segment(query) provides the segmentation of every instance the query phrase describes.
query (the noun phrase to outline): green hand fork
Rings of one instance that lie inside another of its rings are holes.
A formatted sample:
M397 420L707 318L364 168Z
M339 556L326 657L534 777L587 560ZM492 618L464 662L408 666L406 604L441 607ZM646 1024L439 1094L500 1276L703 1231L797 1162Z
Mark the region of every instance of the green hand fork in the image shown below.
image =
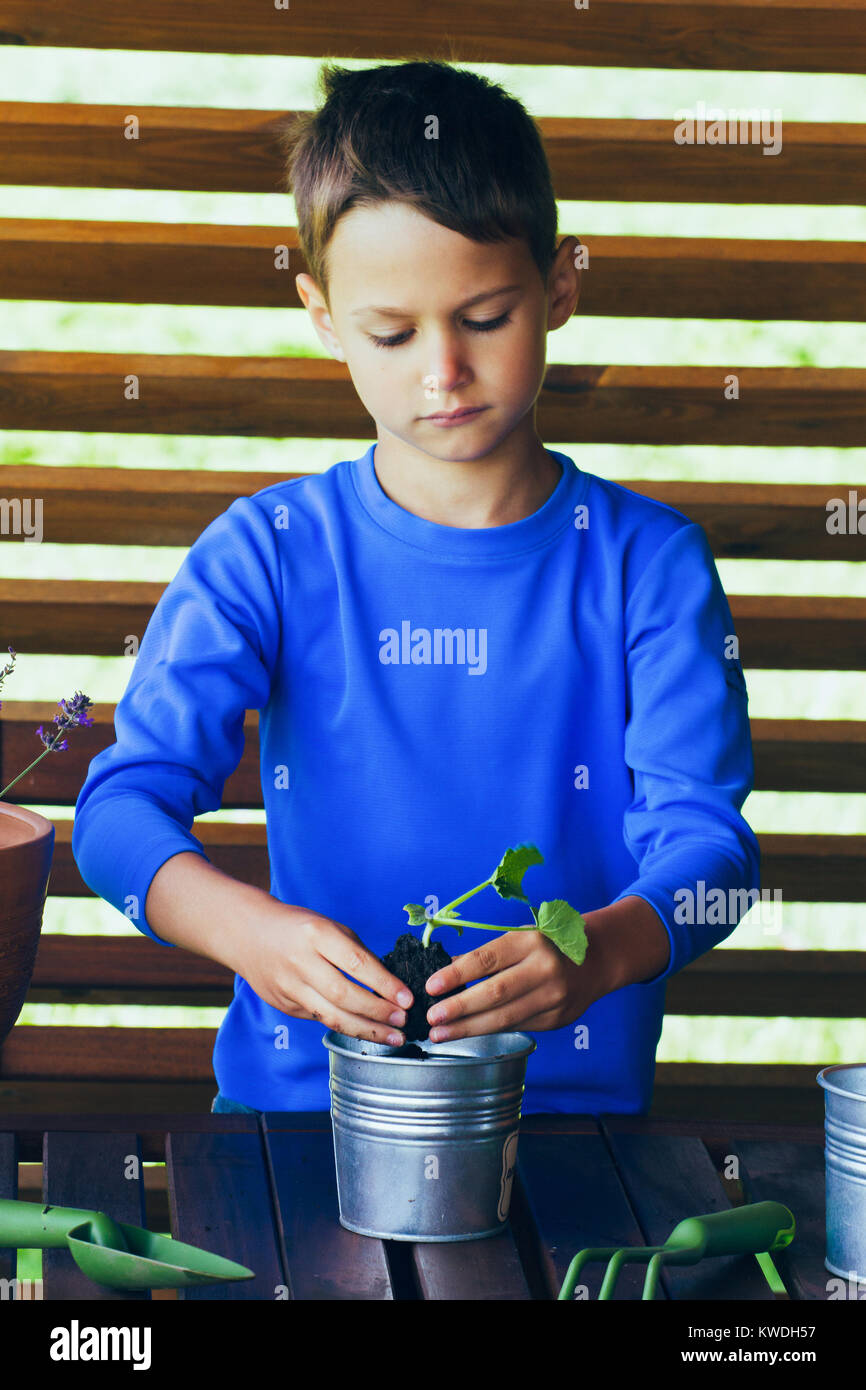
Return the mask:
M254 1271L225 1258L132 1225L116 1222L104 1212L27 1202L16 1199L0 1199L0 1248L30 1249L67 1246L79 1268L96 1283L112 1288L142 1290L157 1288L177 1288L255 1278Z
M587 1262L602 1259L609 1259L598 1301L610 1299L621 1266L627 1262L649 1261L641 1300L654 1300L662 1264L694 1264L707 1257L743 1253L760 1253L783 1248L790 1244L795 1234L795 1218L787 1206L775 1201L763 1201L683 1220L674 1229L663 1246L590 1248L579 1251L569 1266L557 1300L571 1300L580 1272Z

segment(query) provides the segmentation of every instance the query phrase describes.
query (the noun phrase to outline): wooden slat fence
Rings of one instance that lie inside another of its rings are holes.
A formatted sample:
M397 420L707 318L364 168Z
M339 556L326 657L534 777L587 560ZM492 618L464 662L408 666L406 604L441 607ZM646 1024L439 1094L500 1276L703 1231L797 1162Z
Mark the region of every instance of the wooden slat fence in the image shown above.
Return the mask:
M429 55L465 62L861 74L866 72L866 9L861 0L596 0L583 11L567 0L525 5L494 0L365 0L291 0L291 4L139 0L133 13L92 0L66 7L0 0L0 43L34 46L396 59ZM0 338L0 425L7 429L366 439L372 427L343 363L315 358L3 350ZM750 367L720 362L710 366L549 364L539 404L538 431L549 442L865 447L866 369ZM0 221L0 299L298 308L294 276L306 268L293 227L9 218ZM674 119L540 118L558 199L861 206L866 200L866 125L832 120L785 123L783 148L769 160L757 144L678 145ZM284 191L280 139L289 111L134 106L144 139L121 139L127 106L35 101L0 101L0 182L20 185L268 193ZM579 313L601 316L866 322L866 247L852 242L593 235ZM0 1106L21 1113L98 1110L169 1112L210 1108L214 1029L19 1027L0 1052ZM50 459L0 473L0 534L4 543L25 542L15 507L42 498L45 542L187 547L232 500L274 482L270 473L53 466ZM716 559L863 560L863 534L831 534L826 519L837 498L857 517L858 492L845 484L647 483L634 478L624 485L677 508L704 527ZM671 1014L855 1018L862 1015L866 952L724 949L701 958L668 982L667 1009ZM142 939L131 925L129 937L43 936L29 1002L227 1004L232 976L216 963ZM137 581L0 580L3 638L22 653L120 656L121 633L142 633L165 586ZM730 598L745 668L866 671L866 598L749 594ZM824 1112L814 1066L664 1062L658 1066L653 1114L816 1124ZM753 719L756 790L847 792L866 791L866 720ZM838 834L822 823L811 835L761 834L764 881L790 902L866 902L866 836ZM101 705L62 758L46 760L11 793L22 804L73 807L91 758L114 739L114 706ZM218 868L267 888L265 826L202 822L195 831ZM0 717L0 786L29 761L35 724L53 717L54 705L6 699ZM225 785L225 808L260 808L257 714L247 713L244 757ZM89 896L71 856L71 816L58 818L52 895ZM132 412L118 385L131 371L148 383ZM740 379L740 400L732 411L720 388L731 371ZM290 273L276 269L274 249L288 249Z

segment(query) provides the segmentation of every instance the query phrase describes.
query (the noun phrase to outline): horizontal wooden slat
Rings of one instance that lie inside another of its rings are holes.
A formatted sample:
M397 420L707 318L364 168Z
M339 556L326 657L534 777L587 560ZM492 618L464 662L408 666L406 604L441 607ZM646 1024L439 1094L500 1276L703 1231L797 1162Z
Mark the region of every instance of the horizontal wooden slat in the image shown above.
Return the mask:
M786 901L827 902L860 902L866 900L866 837L854 835L758 835L762 856L762 885L771 894L778 889ZM194 821L193 833L213 863L225 873L267 891L271 889L265 825ZM71 853L72 820L53 819L56 829L54 856L48 891L53 896L91 896L91 890L84 884Z
M70 1091L84 1101L83 1085L104 1082L116 1108L138 1109L134 1089L145 1084L205 1086L213 1079L212 1058L216 1029L34 1026L16 1026L0 1048L0 1107L5 1111L35 1109L37 1099L45 1110L45 1086L52 1083L54 1098L61 1099L57 1083L66 1083ZM726 1117L732 1121L759 1120L778 1123L817 1124L823 1112L823 1093L814 1079L822 1064L657 1063L652 1115L684 1116L693 1119ZM117 1082L128 1088L124 1095ZM163 1109L171 1108L167 1097Z
M31 0L1 0L0 25L5 43L67 47L311 56L327 53L369 59L402 59L410 51L462 62L823 72L863 72L866 68L866 39L858 0L637 0L608 0L577 11L573 0L544 0L530 9L503 5L500 0L439 0L433 9L417 0L366 0L361 7L352 0L291 0L284 13L268 4L239 7L230 0L211 0L205 11L186 0L140 0L132 17L95 0L81 0L73 6L34 6Z
M156 604L167 586L152 582L69 580L0 580L0 610L3 614L5 642L17 651L49 654L122 656L129 650L129 635L143 636ZM730 595L729 602L739 642L739 655L744 667L757 669L866 670L866 597L806 597Z
M658 1063L650 1115L693 1120L716 1120L722 1117L731 1123L754 1121L798 1125L820 1125L824 1117L824 1093L815 1078L825 1063L818 1061L812 1064Z
M153 223L11 218L0 221L0 298L73 301L302 308L294 277L308 271L295 228L179 223ZM855 242L811 242L683 237L599 236L578 233L589 257L582 283L578 311L580 316L748 318L811 321L861 321L866 319L866 245ZM274 252L283 244L289 251L288 267Z
M196 1082L193 1093L185 1083L144 1084L137 1091L138 1104L135 1131L140 1142L142 1162L164 1164L167 1132L258 1133L258 1123L255 1117L238 1113L212 1115L203 1097L216 1095L216 1084L209 1089ZM49 1089L54 1086L62 1088L63 1083L32 1083L29 1104L19 1110L1 1100L3 1132L17 1135L19 1146L19 1162L42 1165L45 1132L56 1129L54 1118L57 1112L50 1102ZM64 1105L56 1108L65 1112L64 1131L71 1133L116 1133L125 1129L127 1122L119 1117L123 1113L84 1102L73 1114ZM300 1113L292 1117L300 1128L314 1120L330 1126L330 1114L326 1112ZM165 1170L152 1176L142 1175L149 1193L156 1187L166 1192ZM184 1091L188 1097L198 1093L202 1103L191 1103L185 1112L174 1102ZM47 1102L42 1109L32 1103L42 1090ZM4 1094L15 1090L15 1083L0 1083ZM94 1092L100 1091L100 1083L80 1083ZM550 1117L559 1127L563 1117ZM153 1105L163 1094L166 1103Z
M764 1017L768 1016L853 1018L861 1016L866 1008L866 951L746 949L725 949L707 952L668 980L665 1010L667 1014ZM130 937L42 935L26 1004L63 1002L145 1004L227 1005L232 997L233 973L218 963L179 948L169 949L139 934L130 926Z
M760 1122L728 1125L723 1120L679 1121L624 1113L606 1114L601 1122L591 1116L565 1113L536 1113L522 1116L521 1128L532 1134L591 1134L619 1132L703 1137L709 1149L716 1149L728 1138L757 1141L768 1139L792 1144L821 1142L824 1126L777 1126ZM222 1114L213 1119L190 1113L178 1120L173 1113L142 1113L137 1130L145 1162L163 1156L166 1130L235 1132L255 1132L256 1123L245 1116ZM41 1163L43 1132L51 1129L52 1113L29 1110L24 1112L3 1111L4 1132L16 1134L20 1147L20 1162ZM267 1111L267 1132L321 1133L331 1128L330 1112L324 1111ZM125 1122L115 1115L83 1110L68 1121L68 1131L116 1133L125 1129Z
M744 666L756 669L852 670L866 669L866 598L758 596L730 595L729 602L739 640L740 658Z
M79 727L68 739L68 747L61 753L44 758L27 776L19 781L6 800L29 805L74 805L86 777L90 762L98 753L116 741L115 704L97 704L91 712L93 725ZM43 747L34 732L39 725L47 725L60 710L46 702L19 702L3 699L0 715L0 787L5 786L27 766ZM247 711L245 715L245 747L239 766L226 781L222 805L227 809L249 809L263 806L258 749L258 711Z
M866 721L775 720L751 719L751 730L755 767L754 790L862 792L866 787ZM13 801L34 805L74 805L93 757L116 741L115 703L101 703L92 710L93 726L79 728L62 757L45 758L16 785ZM28 764L40 749L34 730L52 721L59 708L46 702L4 700L0 717L0 786L5 786ZM222 803L225 809L247 809L263 807L257 710L245 712L245 747L238 767L226 781Z
M600 1127L608 1136L615 1132L654 1134L702 1138L712 1156L719 1152L728 1140L756 1140L775 1139L781 1143L813 1145L823 1141L823 1125L778 1125L762 1122L730 1123L722 1116L701 1120L677 1120L624 1113L605 1115ZM521 1121L537 1133L581 1133L589 1131L578 1127L587 1123L568 1115L546 1116L526 1116ZM25 1119L20 1126L21 1142L27 1143L30 1124L38 1123L35 1119L31 1121ZM85 1115L79 1123L83 1125L88 1121Z
M740 1075L725 1079L724 1064L705 1064L707 1071L695 1081L693 1072L677 1081L669 1069L703 1064L659 1063L651 1113L653 1120L668 1121L680 1127L687 1124L722 1129L723 1144L739 1124L823 1127L823 1094L814 1079L821 1065L803 1068L802 1081L790 1087L778 1084L771 1068L763 1067L752 1085ZM137 1129L141 1132L140 1117L155 1111L169 1112L185 1123L197 1115L209 1116L211 1102L218 1089L214 1078L204 1082L128 1081L100 1081L5 1079L0 1075L0 1110L4 1116L38 1116L64 1114L73 1128L83 1114L135 1115ZM19 1154L23 1162L41 1157L42 1133L23 1137ZM144 1161L162 1161L163 1155L155 1144L148 1150L146 1133L141 1133ZM229 1129L255 1117L240 1115L215 1116ZM558 1116L553 1119L574 1125L582 1122L570 1116ZM713 1080L713 1065L723 1069ZM522 1123L529 1123L536 1117L527 1115Z
M149 1112L169 1112L184 1117L198 1114L209 1115L211 1104L219 1088L212 1074L209 1081L185 1082L148 1081L137 1083L128 1081L7 1079L0 1074L0 1113L4 1116L16 1112L20 1114L64 1114L72 1125L83 1112L114 1114L134 1114L137 1118ZM41 1156L41 1135L30 1140L30 1158ZM143 1161L164 1161L164 1149L150 1154L143 1148ZM241 1114L219 1117L231 1121L248 1121L256 1118ZM22 1160L28 1155L22 1146ZM14 1032L23 1031L19 1025Z
M167 948L138 933L130 923L130 936L116 937L43 934L40 939L37 958L26 1003L153 1004L210 1007L227 1007L232 998L234 973L217 962L179 948Z
M0 1047L0 1081L33 1079L192 1082L205 1083L212 1075L212 1053L217 1030L212 1028L49 1026L17 1025Z
M761 834L757 836L761 851L762 884L769 892L780 891L785 901L860 902L866 900L866 836L823 834Z
M326 358L260 357L0 351L0 428L155 434L360 438L372 433L372 424L343 363ZM548 366L538 401L538 433L549 441L622 443L862 447L866 440L866 369L756 368L729 364L710 367L558 364ZM129 377L137 378L137 398L129 398ZM725 397L736 377L738 400Z
M667 980L665 1014L745 1017L862 1018L866 1012L866 950L856 951L724 948L710 951ZM833 940L830 928L826 940Z
M30 499L29 526L33 527L37 499L42 501L41 538L42 542L187 547L239 496L249 496L279 482L307 476L305 472L278 473L258 471L65 467L5 464L0 479L3 497L9 502L9 530L2 542L28 544L23 526L27 519L25 500ZM728 483L627 479L618 485L678 510L703 527L715 558L814 560L857 560L866 557L866 535L857 532L857 523L866 524L857 508L861 495L846 483L802 484ZM845 532L828 531L828 517L844 513Z
M728 144L678 143L674 135L683 117L627 119L540 117L537 121L558 199L742 204L861 205L866 199L866 123L786 122L775 132L782 142L775 155L764 155L774 136L772 111L765 111L766 137ZM0 102L0 182L27 185L232 192L286 192L285 134L296 112L254 109L36 102ZM123 138L132 113L140 123L139 139Z
M755 767L754 790L857 793L866 790L866 721L845 720L841 721L766 719L753 718L750 722Z

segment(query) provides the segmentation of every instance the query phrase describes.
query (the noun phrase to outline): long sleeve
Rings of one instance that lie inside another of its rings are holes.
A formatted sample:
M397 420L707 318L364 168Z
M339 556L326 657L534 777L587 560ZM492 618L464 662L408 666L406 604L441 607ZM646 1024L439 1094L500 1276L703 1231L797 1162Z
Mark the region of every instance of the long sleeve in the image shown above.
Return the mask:
M760 888L760 851L755 835L739 812L753 785L753 760L745 680L739 659L725 655L735 626L704 530L693 523L679 529L660 547L632 589L626 607L626 662L629 706L625 734L625 759L633 773L634 797L624 816L624 841L639 866L638 876L618 896L639 895L654 907L668 933L671 955L666 969L645 984L653 984L678 971L729 935Z
M219 809L225 780L236 769L244 749L244 712L266 705L280 645L281 585L274 524L265 511L249 498L239 498L201 533L158 602L142 640L132 675L115 712L116 742L93 758L76 804L72 848L81 875L91 889L127 916L141 932L166 945L145 920L144 909L151 881L164 862L179 852L194 851L208 857L190 830L195 815Z

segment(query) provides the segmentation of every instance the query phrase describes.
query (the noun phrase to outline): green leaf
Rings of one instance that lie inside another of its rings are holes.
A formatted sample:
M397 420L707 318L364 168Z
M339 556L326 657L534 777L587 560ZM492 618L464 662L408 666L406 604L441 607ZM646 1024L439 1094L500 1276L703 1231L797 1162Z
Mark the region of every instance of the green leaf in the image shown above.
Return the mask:
M537 846L526 841L513 848L507 849L490 880L491 884L502 898L518 898L524 901L529 901L522 887L522 879L527 868L534 864L544 864L544 858Z
M428 922L424 907L416 903L406 903L402 909L408 913L408 924L415 926L425 926Z
M563 899L540 903L538 911L538 927L562 952L577 965L582 965L586 954L587 942L583 917Z

